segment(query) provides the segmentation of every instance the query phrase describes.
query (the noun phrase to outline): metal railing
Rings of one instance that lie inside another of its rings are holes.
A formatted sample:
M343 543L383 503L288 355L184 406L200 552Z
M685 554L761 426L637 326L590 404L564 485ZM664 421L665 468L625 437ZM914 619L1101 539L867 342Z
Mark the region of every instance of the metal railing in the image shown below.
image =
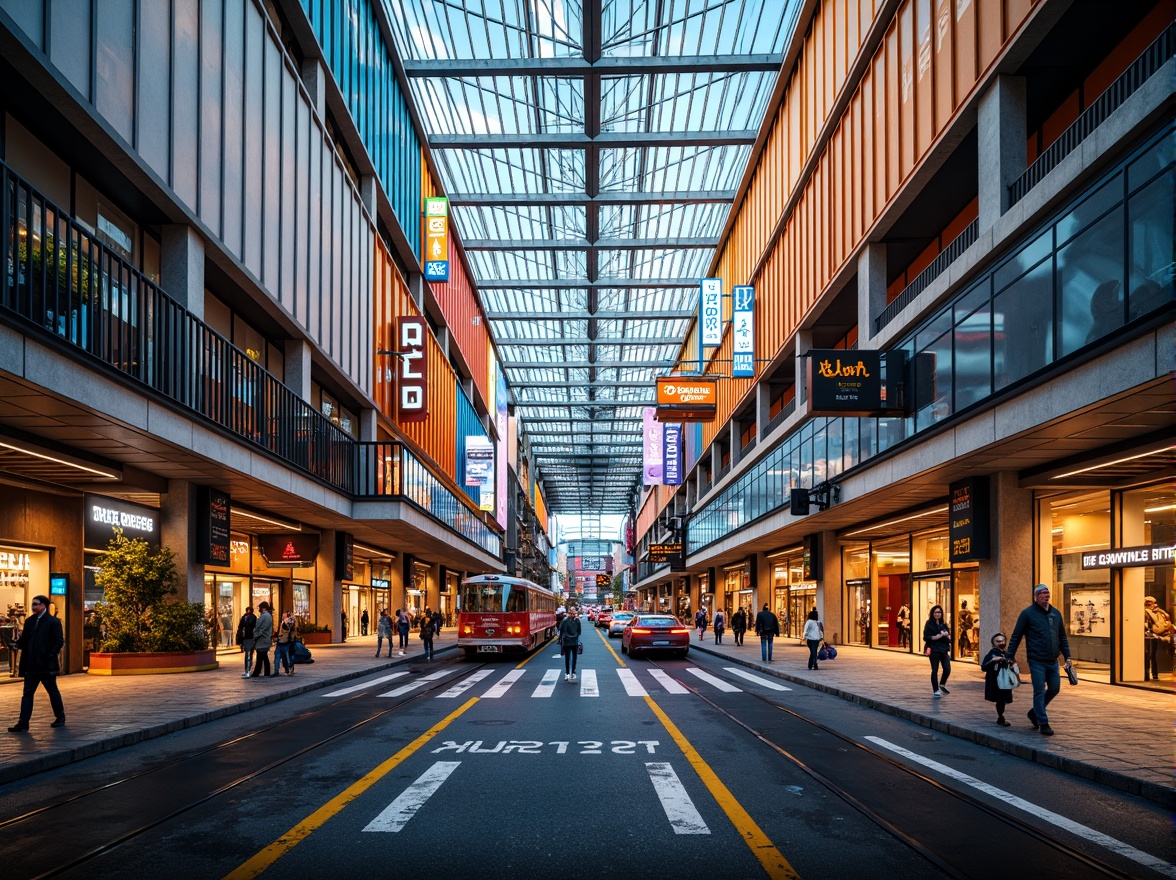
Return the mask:
M875 333L879 332L919 295L977 240L979 228L979 221L977 217L967 227L940 252L932 262L885 307L875 322Z
M399 443L359 443L221 335L195 317L113 249L47 199L4 164L0 165L0 308L33 333L49 336L165 397L339 491L357 498L403 495L446 526L497 556L501 540L476 512Z
M1176 40L1176 25L1170 25L1054 142L1050 144L1016 181L1009 186L1009 207L1019 201L1067 156L1072 152L1120 106L1171 58Z

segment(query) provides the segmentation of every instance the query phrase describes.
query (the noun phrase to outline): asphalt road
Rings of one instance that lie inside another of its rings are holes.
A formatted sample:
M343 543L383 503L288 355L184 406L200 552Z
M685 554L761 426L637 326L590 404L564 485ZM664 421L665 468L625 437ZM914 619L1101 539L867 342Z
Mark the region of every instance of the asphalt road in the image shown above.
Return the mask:
M587 630L577 682L566 682L555 647L546 646L527 658L448 659L327 689L0 788L0 861L6 876L99 878L346 877L512 878L549 875L568 878L902 877L906 880L940 876L1176 877L1170 815L1153 804L998 753L695 652L687 659L628 660L600 631Z

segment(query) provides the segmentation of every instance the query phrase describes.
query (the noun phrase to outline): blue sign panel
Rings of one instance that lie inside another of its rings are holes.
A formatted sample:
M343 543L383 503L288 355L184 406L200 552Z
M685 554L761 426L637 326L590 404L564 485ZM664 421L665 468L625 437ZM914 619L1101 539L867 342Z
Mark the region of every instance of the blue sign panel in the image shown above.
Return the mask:
M425 279L428 281L434 281L447 282L449 279L449 265L448 261L435 260L425 261Z
M732 377L755 377L754 361L754 342L755 338L754 309L755 290L753 286L735 286L732 291L733 301L732 324L733 342Z
M680 424L666 424L663 433L663 478L665 485L671 485L676 486L682 484L682 428Z
M68 588L69 578L68 574L51 574L50 579L50 595L55 596L66 596L68 593Z

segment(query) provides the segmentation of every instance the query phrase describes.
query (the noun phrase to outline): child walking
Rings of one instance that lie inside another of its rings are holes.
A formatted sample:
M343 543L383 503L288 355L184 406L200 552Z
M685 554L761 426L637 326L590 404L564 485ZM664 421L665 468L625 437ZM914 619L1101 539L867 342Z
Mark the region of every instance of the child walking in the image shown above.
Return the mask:
M981 667L985 674L985 700L996 703L997 718L996 723L1004 728L1011 725L1004 719L1004 709L1013 699L1012 689L1003 689L998 686L997 677L1000 670L1010 665L1010 659L1005 650L1007 639L1003 633L998 632L991 637L992 648L982 660Z

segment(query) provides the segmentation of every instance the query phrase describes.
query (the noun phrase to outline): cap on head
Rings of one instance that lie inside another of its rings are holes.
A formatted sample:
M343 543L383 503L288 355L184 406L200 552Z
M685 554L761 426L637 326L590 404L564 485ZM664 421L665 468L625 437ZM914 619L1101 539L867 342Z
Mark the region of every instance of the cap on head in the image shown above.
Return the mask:
M1040 593L1043 591L1049 592L1050 589L1048 585L1044 584L1038 584L1034 589L1033 594L1035 598Z
M49 605L50 601L48 597L43 595L35 595L32 600L33 602L37 602L47 607Z
M1146 596L1145 599L1145 604L1149 605L1153 605L1157 604L1157 600L1151 596Z

